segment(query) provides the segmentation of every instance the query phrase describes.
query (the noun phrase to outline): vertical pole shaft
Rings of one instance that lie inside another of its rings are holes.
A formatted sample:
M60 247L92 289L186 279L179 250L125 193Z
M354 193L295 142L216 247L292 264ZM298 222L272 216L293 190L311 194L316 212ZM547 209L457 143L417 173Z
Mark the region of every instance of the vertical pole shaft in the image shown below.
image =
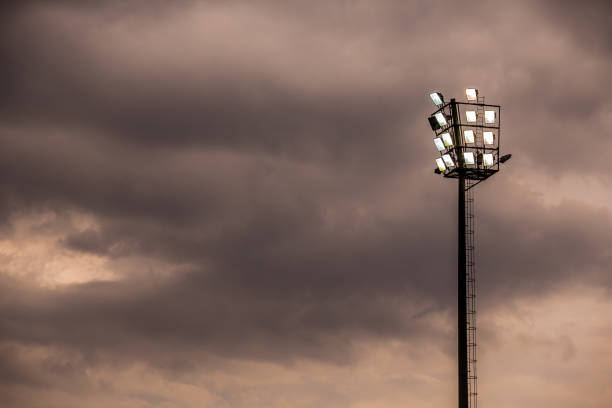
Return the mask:
M458 364L459 408L468 408L468 372L467 349L467 314L466 281L466 256L465 233L465 180L464 173L461 171L458 180L458 299Z
M466 285L466 253L465 230L465 177L460 128L458 119L457 104L453 98L451 101L451 109L456 150L457 154L458 186L458 299L458 368L458 404L459 408L468 408L468 372L467 349L467 308Z

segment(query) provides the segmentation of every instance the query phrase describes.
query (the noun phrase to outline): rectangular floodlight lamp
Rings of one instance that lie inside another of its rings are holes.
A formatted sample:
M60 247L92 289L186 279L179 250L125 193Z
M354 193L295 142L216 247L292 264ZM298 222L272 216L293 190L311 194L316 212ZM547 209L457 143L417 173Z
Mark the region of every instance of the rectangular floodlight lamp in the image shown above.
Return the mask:
M446 167L443 160L441 158L437 158L436 161L437 166L440 171L440 172L444 172L446 169Z
M438 151L443 151L445 148L443 141L439 138L435 138L434 141L434 143Z
M483 134L484 145L490 145L494 144L494 136L493 132L489 131L484 131Z
M473 152L464 152L463 155L464 155L464 159L466 164L471 165L475 164Z
M485 122L488 123L495 123L495 111L485 111Z
M441 127L446 125L447 123L446 119L443 113L439 112L434 115L438 123Z
M453 146L453 141L449 133L448 132L441 134L443 142L445 146Z
M443 96L440 92L435 92L430 94L430 97L435 105L438 106L442 105L444 103Z
M450 155L448 154L446 154L442 156L442 158L445 164L449 167L453 167L454 165L454 163Z
M432 116L428 118L429 123L432 130L435 131L440 128L440 126L438 122L434 116Z
M476 101L477 99L478 91L477 89L469 88L464 92L466 92L466 96L468 101Z
M483 162L484 166L488 167L493 166L494 163L493 158L493 154L488 153L484 153L486 154L483 154Z
M476 122L477 118L477 116L476 111L466 111L466 116L467 122Z
M473 143L475 142L474 131L472 130L465 130L464 133L464 138L466 143Z

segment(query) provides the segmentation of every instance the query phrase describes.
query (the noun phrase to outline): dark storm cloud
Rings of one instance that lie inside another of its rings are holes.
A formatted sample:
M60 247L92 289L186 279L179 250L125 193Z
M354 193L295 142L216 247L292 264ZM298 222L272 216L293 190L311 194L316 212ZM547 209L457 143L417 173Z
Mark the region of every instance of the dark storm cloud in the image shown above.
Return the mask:
M286 361L307 357L345 363L352 353L352 342L364 336L395 336L399 335L420 336L427 332L427 321L414 313L423 311L405 300L406 293L382 297L377 294L352 292L337 287L338 297L323 294L315 288L298 293L263 289L233 282L219 282L198 270L170 280L158 281L150 277L117 283L89 284L53 293L20 287L4 281L2 323L5 340L45 346L72 347L95 356L97 352L110 353L121 359L145 359L154 364L163 364L169 353L179 360L188 361L197 350L214 355Z
M424 94L438 83L445 90L480 79L491 89L491 102L510 105L504 113L504 141L515 155L509 167L528 163L543 172L603 171L589 156L588 142L600 137L597 131L610 107L609 55L579 48L582 38L599 38L599 31L566 19L573 13L568 2L552 14L529 3L512 6L446 6L439 3L355 3L307 7L302 3L263 3L259 7L230 3L181 3L132 6L40 2L12 10L2 40L4 97L0 114L0 174L3 220L43 211L86 214L95 217L98 229L61 225L57 247L114 260L137 256L175 266L169 278L149 274L146 260L114 282L93 282L52 290L3 278L0 331L7 342L82 351L94 365L96 353L164 365L174 354L185 366L197 353L288 362L302 357L345 363L352 359L352 341L365 338L411 338L446 335L427 320L428 313L449 310L454 304L454 187L433 176L431 135L424 118L432 109ZM610 214L577 203L546 207L524 187L507 181L502 171L494 188L482 189L485 202L502 203L478 211L483 297L486 301L537 294L574 281L578 269L590 284L610 285L607 273ZM0 372L24 383L46 381L25 371L17 358L7 360ZM572 56L580 52L593 53L593 64L584 65ZM449 21L439 34L432 33L432 22ZM446 65L440 67L441 48L452 55ZM552 42L569 30L572 42ZM554 132L555 144L538 135ZM574 130L585 129L578 147ZM554 44L549 54L536 47ZM534 36L518 38L518 28ZM605 152L611 142L597 139Z
M112 137L141 146L174 148L194 145L242 150L247 149L301 157L328 156L330 160L350 160L354 154L363 162L378 156L391 157L397 146L379 142L381 137L393 144L405 107L406 91L377 90L370 85L363 87L355 82L356 89L340 87L311 92L301 92L284 84L282 76L265 70L270 55L256 55L258 41L263 43L276 33L263 31L261 37L255 37L255 50L249 50L248 38L239 38L246 48L225 50L221 43L211 44L210 33L204 30L198 39L198 30L187 30L185 34L197 36L188 38L173 32L172 22L158 21L171 26L166 36L149 38L151 29L157 22L148 18L125 21L113 14L120 22L109 21L105 14L75 12L69 9L44 9L34 17L18 15L12 22L13 32L19 32L19 42L8 43L11 72L4 76L8 84L3 115L7 121L48 123L97 129L105 138ZM166 60L154 53L157 39L175 49ZM281 50L274 56L290 61L300 54L296 50ZM372 135L378 135L378 143L373 143ZM299 69L295 64L289 64L288 69Z
M612 254L609 249L609 243L612 239L612 215L608 209L568 200L552 205L543 205L538 195L527 191L522 191L520 203L515 199L517 192L515 185L482 189L478 198L489 204L478 209L478 222L482 227L478 229L479 286L482 290L480 298L492 303L505 296L528 295L540 295L549 291L557 291L568 285L578 285L585 282L610 289L612 285L608 268L612 260Z
M547 16L556 19L567 33L568 31L579 45L591 51L595 54L603 53L610 57L612 54L612 29L608 23L612 10L612 5L609 1L603 0L593 0L586 3L581 3L569 0L563 0L559 1L552 1L542 2L540 5Z

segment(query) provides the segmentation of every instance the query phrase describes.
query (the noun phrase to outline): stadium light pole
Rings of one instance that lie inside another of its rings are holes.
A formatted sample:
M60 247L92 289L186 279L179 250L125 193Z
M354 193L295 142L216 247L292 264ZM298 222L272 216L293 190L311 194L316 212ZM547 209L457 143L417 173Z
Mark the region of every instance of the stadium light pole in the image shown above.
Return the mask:
M436 159L437 166L434 172L448 178L456 178L458 182L458 250L457 254L458 274L457 320L458 326L458 408L476 408L477 404L475 289L474 279L473 202L472 188L499 171L499 164L507 161L512 155L499 156L501 130L500 121L502 108L498 105L487 105L476 89L469 87L466 91L467 102L458 102L453 98L446 104L441 92L434 92L429 95L438 109L428 119L430 125L435 134L434 143L441 156ZM461 121L465 115L465 122Z

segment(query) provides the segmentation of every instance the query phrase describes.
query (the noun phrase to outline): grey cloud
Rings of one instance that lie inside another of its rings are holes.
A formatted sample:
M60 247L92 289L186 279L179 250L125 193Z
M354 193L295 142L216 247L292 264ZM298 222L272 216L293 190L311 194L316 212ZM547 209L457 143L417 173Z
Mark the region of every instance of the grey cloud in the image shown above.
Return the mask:
M564 29L564 31L572 36L578 45L591 51L595 54L604 53L610 57L612 54L612 30L607 22L609 16L612 12L612 5L607 0L595 0L582 4L568 0L542 2L540 5L542 12L548 16L558 20Z
M102 241L100 234L96 231L91 229L88 229L80 232L69 234L62 242L68 247L77 251L88 252L98 254L103 254L107 253L109 245Z
M78 228L66 221L47 227L60 234L55 249L100 256L113 267L123 260L139 257L172 265L172 276L149 274L147 261L121 274L119 281L73 284L53 291L3 277L1 284L0 330L4 342L69 350L84 356L74 372L59 372L58 377L73 378L82 368L109 360L138 361L188 372L192 358L254 359L288 364L302 358L350 365L355 357L352 345L355 340L450 337L428 318L450 312L455 305L455 184L435 177L432 171L434 150L425 117L432 109L424 94L436 85L448 96L477 81L488 101L504 105L504 148L516 155L495 179L478 187L477 221L479 298L487 305L576 283L578 270L585 284L611 286L607 273L610 214L575 202L546 208L524 187L512 182L512 166L533 165L538 172L601 173L606 169L589 159L593 140L607 153L610 146L598 133L602 115L611 105L606 78L611 59L597 48L580 49L580 41L558 44L550 54L530 46L548 44L569 28L577 38L597 36L594 30L566 20L572 11L565 4L552 14L530 3L461 6L427 2L346 3L342 6L268 2L257 7L236 3L160 3L131 6L44 2L12 10L2 41L4 95L0 108L0 197L5 239L12 240L11 219L46 211L58 214L85 214L94 218L98 227ZM47 381L20 370L28 363L8 359L0 374L26 385ZM224 38L214 37L191 18L197 8L212 24L218 17ZM585 52L592 64L571 59L575 52ZM254 31L222 25L235 20ZM437 35L431 28L439 21L447 22ZM442 65L439 57L447 51L452 56ZM575 130L583 130L577 143Z

